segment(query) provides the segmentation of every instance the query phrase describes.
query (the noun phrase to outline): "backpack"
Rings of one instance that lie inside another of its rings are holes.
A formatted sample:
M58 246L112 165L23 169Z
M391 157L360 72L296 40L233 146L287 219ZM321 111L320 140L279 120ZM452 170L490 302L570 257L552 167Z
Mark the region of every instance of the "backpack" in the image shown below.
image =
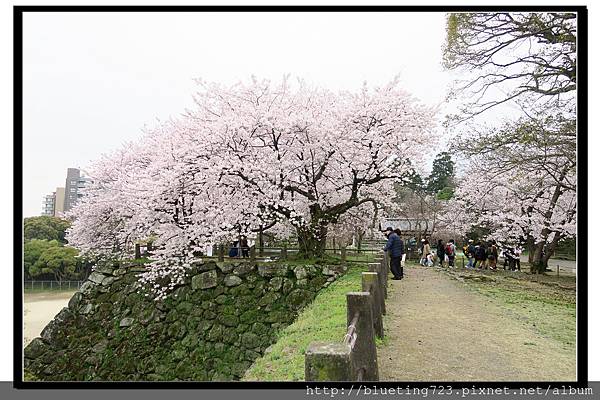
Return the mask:
M452 245L449 243L448 243L445 248L446 255L452 255L453 253Z

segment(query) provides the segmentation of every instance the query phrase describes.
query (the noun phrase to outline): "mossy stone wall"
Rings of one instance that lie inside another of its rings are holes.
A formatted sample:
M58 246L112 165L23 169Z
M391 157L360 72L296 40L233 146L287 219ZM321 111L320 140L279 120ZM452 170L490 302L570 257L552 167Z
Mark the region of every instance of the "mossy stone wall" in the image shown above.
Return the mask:
M137 275L145 269L139 265L106 265L97 268L64 308L24 350L26 371L41 380L56 381L99 381L162 381L166 380L223 381L239 379L254 360L262 354L275 340L278 331L293 322L299 310L314 299L318 291L344 272L343 266L294 265L267 263L217 263L198 260L192 264L184 285L177 287L165 300L156 301L145 295L138 282Z

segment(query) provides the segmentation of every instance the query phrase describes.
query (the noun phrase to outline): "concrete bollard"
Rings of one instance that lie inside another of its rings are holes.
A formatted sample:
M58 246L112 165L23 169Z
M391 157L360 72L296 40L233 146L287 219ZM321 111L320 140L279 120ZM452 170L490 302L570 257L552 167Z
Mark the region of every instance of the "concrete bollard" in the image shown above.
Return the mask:
M305 353L305 381L350 381L352 374L351 351L349 344L339 343L320 343L316 342L310 344Z
M373 320L371 303L371 295L366 292L350 292L346 294L347 302L347 324L349 325L353 319L355 314L359 312L359 316L356 328L357 339L352 350L351 356L352 366L352 380L358 380L359 371L363 370L362 377L363 381L378 381L378 376L377 353L375 342L375 335L373 327Z
M379 285L379 275L375 272L362 272L362 291L371 293L370 299L373 321L373 328L376 336L383 339L384 333L381 308L383 297L381 289Z

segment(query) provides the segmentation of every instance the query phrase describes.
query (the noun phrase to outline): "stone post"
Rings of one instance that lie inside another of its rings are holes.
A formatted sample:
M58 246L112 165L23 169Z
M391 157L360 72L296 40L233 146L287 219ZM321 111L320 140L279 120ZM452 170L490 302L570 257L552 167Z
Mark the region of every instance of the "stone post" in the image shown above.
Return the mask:
M381 294L379 301L381 312L384 316L386 313L385 301L386 285L386 276L384 276L383 266L382 262L377 262L368 264L369 272L373 272L377 273L379 290Z
M223 243L219 245L218 256L218 260L219 262L223 262L224 260L225 251Z
M388 296L387 292L387 288L389 272L389 265L388 258L386 253L382 253L384 254L378 255L374 258L374 262L380 264L380 268L383 279L383 291L384 297L386 300Z
M141 257L140 244L135 244L135 253L134 258L136 259L140 259Z
M354 317L355 313L359 313L356 329L357 338L351 353L352 369L352 380L358 380L359 370L363 370L362 376L364 381L378 381L378 374L377 355L373 325L373 319L370 301L370 294L366 292L350 292L346 294L347 302L347 324L349 325Z
M281 259L283 260L287 260L287 243L284 243L282 248L281 251Z
M347 381L351 380L352 373L351 354L350 346L343 343L311 343L308 347L305 353L305 381Z
M373 326L376 336L383 339L384 333L382 315L382 303L383 297L381 289L379 285L379 278L377 272L362 272L362 291L371 293L371 304L373 320Z

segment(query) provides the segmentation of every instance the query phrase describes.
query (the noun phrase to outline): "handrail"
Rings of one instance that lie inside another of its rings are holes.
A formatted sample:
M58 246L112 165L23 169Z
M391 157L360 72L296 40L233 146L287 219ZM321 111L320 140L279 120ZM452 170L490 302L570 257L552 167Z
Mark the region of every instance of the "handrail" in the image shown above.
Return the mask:
M343 343L348 345L352 348L353 348L357 337L356 330L356 326L358 322L359 316L359 312L356 312L351 322L348 326L346 335L344 337Z

